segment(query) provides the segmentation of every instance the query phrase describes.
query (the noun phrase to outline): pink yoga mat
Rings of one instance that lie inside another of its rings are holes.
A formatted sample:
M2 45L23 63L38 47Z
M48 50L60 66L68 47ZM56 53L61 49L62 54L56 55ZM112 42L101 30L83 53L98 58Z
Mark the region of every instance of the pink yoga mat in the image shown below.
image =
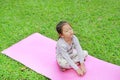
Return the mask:
M35 33L31 35L17 43L8 48L1 52L4 54L21 63L35 71L40 74L44 75L52 80L120 80L120 66L115 65L98 59L89 55L86 60L85 63L87 71L87 73L83 76L82 77L77 75L75 71L71 69L72 70L67 70L66 72L62 72L60 71L58 66L56 62L56 55L55 51L56 45L56 41L53 40L42 35L38 33Z

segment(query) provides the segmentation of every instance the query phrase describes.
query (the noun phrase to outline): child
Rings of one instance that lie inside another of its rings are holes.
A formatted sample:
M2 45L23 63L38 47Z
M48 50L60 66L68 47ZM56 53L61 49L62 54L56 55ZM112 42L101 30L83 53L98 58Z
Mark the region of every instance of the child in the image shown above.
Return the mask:
M82 49L77 38L74 34L73 29L72 29L70 24L69 23L65 21L62 21L58 23L56 27L56 31L58 32L59 36L59 40L57 41L57 45L55 46L57 46L56 50L57 56L56 56L58 64L63 72L64 71L67 69L73 68L77 73L77 74L82 76L83 75L84 75L86 71L84 63L85 58L88 54L87 51L83 50ZM80 64L80 67L78 67L78 64Z

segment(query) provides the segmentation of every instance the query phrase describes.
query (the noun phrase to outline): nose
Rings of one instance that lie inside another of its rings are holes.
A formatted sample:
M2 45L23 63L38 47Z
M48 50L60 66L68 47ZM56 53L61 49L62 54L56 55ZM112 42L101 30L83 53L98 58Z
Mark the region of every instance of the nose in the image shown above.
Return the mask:
M73 30L70 30L70 34L73 34Z

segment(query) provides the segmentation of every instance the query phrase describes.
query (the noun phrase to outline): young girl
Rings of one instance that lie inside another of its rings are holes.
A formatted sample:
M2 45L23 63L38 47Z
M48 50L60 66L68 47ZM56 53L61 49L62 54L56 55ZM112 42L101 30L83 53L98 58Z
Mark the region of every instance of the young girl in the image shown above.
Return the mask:
M57 24L56 29L59 35L59 40L57 41L57 45L55 46L57 46L56 50L57 56L56 56L58 64L63 72L64 71L67 69L73 68L77 73L77 74L82 76L83 75L84 75L86 71L84 63L85 58L88 54L87 51L83 50L82 49L77 38L74 34L73 30L69 23L65 21L62 21ZM80 67L77 65L80 64Z

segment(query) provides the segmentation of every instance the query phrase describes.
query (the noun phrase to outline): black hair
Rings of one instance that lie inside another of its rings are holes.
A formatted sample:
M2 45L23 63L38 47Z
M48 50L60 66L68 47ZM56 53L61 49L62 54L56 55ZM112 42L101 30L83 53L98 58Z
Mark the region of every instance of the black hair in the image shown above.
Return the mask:
M56 31L59 33L57 34L62 34L62 27L66 24L70 24L66 21L60 21L56 26ZM60 39L60 35L59 36Z
M62 27L66 24L70 24L66 21L60 21L56 26L56 32L57 30L58 34L62 34Z

